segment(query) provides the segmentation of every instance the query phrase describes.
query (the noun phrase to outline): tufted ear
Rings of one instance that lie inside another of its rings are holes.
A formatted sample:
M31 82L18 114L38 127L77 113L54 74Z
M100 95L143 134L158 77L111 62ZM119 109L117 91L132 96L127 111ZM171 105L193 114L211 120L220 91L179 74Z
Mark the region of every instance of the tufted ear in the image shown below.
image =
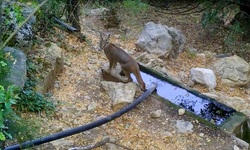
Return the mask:
M104 48L109 42L109 41L111 34L106 35L108 37L104 40L102 35L105 35L104 33L100 32L99 31L100 35L100 44L99 42L100 49L104 49Z

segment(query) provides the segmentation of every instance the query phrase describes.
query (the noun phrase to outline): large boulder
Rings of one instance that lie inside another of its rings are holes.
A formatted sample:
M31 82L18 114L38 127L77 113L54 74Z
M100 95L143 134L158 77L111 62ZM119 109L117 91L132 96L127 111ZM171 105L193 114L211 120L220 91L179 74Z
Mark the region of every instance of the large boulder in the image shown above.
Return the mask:
M214 65L213 68L216 74L220 75L222 83L232 87L237 86L245 86L250 80L250 67L248 63L237 55L235 55L233 56L219 59Z
M137 48L143 50L147 51L150 53L154 53L160 56L165 56L173 58L177 58L180 52L182 52L185 41L184 37L180 31L174 28L170 28L166 25L156 24L152 22L150 22L146 24L144 29L136 43Z
M103 87L107 92L111 98L112 102L112 105L114 110L117 111L121 109L130 103L132 103L134 99L135 94L137 87L136 83L132 82L126 83L127 84L121 83L105 81L102 81L101 83Z
M56 77L59 73L63 71L64 64L64 60L62 54L62 49L59 47L54 43L47 43L44 52L44 58L38 58L39 62L40 60L43 67L41 71L38 76L40 77L38 82L35 88L36 92L38 92L44 94L54 88L54 85Z
M6 47L2 50L6 53L9 53L10 56L13 57L13 63L12 63L10 68L11 68L9 73L4 80L4 82L8 82L6 83L11 84L15 85L15 87L20 87L20 88L24 87L24 86L26 79L27 72L26 67L26 57L24 53L20 50L14 48L8 47Z

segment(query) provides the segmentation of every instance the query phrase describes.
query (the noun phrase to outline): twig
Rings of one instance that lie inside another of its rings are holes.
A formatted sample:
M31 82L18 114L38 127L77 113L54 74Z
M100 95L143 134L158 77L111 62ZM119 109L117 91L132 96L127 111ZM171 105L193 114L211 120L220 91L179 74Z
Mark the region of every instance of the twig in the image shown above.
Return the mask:
M8 38L5 42L1 45L0 50L2 50L10 40L10 39L14 38L13 37L25 23L27 23L30 18L36 13L38 9L42 6L48 1L50 0L45 0L37 7L36 7L34 11L23 21L20 25Z
M116 142L122 139L120 138L114 141L110 141L110 140L109 136L108 138L106 138L103 140L93 145L91 145L83 147L75 147L67 149L69 150L90 150L101 146L107 143L111 143L121 147L128 150L132 150L131 149L125 146L119 144Z

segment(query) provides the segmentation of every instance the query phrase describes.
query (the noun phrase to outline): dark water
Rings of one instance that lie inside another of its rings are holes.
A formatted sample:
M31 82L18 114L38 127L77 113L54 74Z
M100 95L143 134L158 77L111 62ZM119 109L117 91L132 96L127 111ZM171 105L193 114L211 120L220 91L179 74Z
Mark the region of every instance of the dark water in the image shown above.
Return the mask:
M219 125L229 117L235 110L231 108L221 104L215 101L213 101L199 97L179 87L173 85L165 81L163 81L143 72L141 72L142 77L145 83L147 84L151 82L155 82L157 85L156 91L159 96L166 99L179 106L186 109L186 110L195 114L205 119L214 124ZM137 82L134 76L132 75L134 82Z

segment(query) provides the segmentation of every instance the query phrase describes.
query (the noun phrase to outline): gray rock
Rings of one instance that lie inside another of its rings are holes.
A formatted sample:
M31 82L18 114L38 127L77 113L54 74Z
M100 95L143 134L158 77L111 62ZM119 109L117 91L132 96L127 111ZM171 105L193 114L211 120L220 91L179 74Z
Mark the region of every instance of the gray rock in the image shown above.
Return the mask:
M151 53L157 54L161 56L165 56L163 55L169 56L172 58L177 58L179 53L183 50L183 46L185 42L184 36L182 35L180 31L174 28L170 28L165 25L157 24L152 23L154 22L150 22L146 24L144 29L136 43L137 48L141 49L142 50L147 51Z
M126 83L127 84L122 83L110 82L106 81L102 81L101 83L103 87L107 92L111 98L112 101L112 105L114 110L118 110L124 107L128 104L132 102L134 99L135 94L137 87L136 83L132 82Z
M213 71L209 69L201 68L192 68L190 71L191 79L193 82L206 85L209 88L215 88L217 83L216 82L216 77Z
M64 64L64 60L62 54L62 49L59 47L54 43L46 43L46 54L44 59L43 60L43 65L44 65L43 69L40 73L39 75L40 77L38 82L35 88L36 92L42 93L43 94L53 89L54 87L55 80L57 75L63 71ZM64 86L68 84L69 83L63 83Z
M87 110L90 111L95 111L96 110L97 104L95 102L91 102L88 106Z
M173 137L173 134L167 131L165 131L161 133L162 138L168 138Z
M250 82L250 67L248 63L244 60L238 56L234 55L234 56L222 58L217 61L214 65L213 68L216 74L220 75L222 80L222 83L232 87L237 86L243 86Z
M75 141L71 140L60 139L58 140L52 141L51 143L54 147L63 146L71 146L75 143L73 142Z
M151 115L152 118L159 118L161 115L162 111L160 110L155 110L157 111L153 111Z
M248 149L249 147L249 143L248 143L241 139L233 135L231 135L231 138L236 140L239 145L239 146L244 147Z
M105 11L109 11L109 9L105 8L96 8L98 9L93 9L91 10L89 15L92 16L101 16Z
M203 53L199 53L194 56L201 58L205 58L207 56Z
M182 120L177 120L176 124L177 132L182 133L192 133L193 132L192 128L193 130L193 126L190 122Z
M13 57L14 61L10 68L12 68L11 69L9 73L5 79L4 80L3 78L4 82L15 85L15 87L20 87L20 88L24 87L24 86L26 79L27 72L26 67L26 57L24 53L20 50L9 47L6 47L2 50L6 53L10 53L10 57Z

